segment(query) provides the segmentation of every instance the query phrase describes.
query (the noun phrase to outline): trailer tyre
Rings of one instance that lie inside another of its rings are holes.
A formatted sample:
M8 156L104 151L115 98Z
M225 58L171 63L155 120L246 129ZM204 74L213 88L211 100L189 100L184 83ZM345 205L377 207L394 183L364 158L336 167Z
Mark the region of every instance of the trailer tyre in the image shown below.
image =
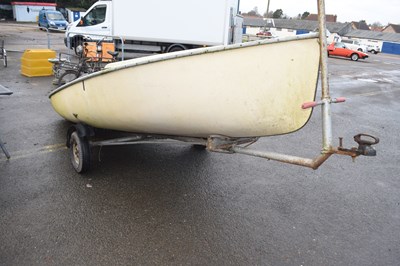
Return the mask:
M77 131L75 131L71 134L70 139L69 145L70 151L70 158L72 165L76 171L76 172L81 173L83 173L89 170L90 166L90 150L89 143L87 139L79 136Z
M195 144L191 146L193 147L192 148L195 150L201 151L206 150L207 147L205 145Z
M79 72L74 70L67 70L59 77L57 85L60 86L61 86L74 80L79 77Z

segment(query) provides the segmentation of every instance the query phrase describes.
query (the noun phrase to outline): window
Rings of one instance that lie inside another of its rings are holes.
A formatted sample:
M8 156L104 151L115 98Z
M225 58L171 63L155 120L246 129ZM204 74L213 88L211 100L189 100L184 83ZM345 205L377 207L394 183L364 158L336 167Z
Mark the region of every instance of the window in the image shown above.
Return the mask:
M64 20L64 18L61 13L48 13L48 19L53 20Z
M345 44L341 43L336 43L335 42L334 47L339 48L346 48Z
M106 5L100 5L95 7L87 14L86 14L82 20L83 23L81 23L77 26L91 26L99 24L104 22L106 17Z

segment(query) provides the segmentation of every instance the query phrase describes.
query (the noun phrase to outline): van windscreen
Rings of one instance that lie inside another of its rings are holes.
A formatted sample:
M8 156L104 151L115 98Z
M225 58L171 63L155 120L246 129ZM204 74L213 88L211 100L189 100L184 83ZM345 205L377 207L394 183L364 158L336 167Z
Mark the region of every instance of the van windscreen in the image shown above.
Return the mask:
M47 18L51 20L64 20L64 18L61 13L47 13Z

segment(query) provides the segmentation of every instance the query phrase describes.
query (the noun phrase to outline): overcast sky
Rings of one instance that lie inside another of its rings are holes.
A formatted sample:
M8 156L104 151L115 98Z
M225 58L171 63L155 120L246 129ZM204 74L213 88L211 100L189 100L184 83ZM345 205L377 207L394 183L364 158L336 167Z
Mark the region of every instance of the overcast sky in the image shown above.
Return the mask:
M337 15L337 22L347 22L365 20L369 25L375 22L379 22L384 26L389 23L396 24L400 24L400 0L360 0L356 1L352 0L325 0L325 4L326 14ZM317 0L270 0L270 5L269 10L274 11L278 9L282 9L283 13L291 17L294 17L307 11L311 13L317 13ZM240 0L240 10L243 12L251 11L254 7L258 6L258 12L262 15L264 14L267 8L268 0Z

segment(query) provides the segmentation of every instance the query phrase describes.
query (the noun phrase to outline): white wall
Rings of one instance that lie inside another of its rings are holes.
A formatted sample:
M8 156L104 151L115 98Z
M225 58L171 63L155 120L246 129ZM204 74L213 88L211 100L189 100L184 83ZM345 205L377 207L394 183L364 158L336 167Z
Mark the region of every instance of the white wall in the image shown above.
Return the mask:
M284 29L279 29L279 30L276 28L272 28L268 31L270 31L272 35L278 37L295 36L296 34L296 30Z
M30 5L12 5L14 18L18 21L23 22L37 22L38 20L39 13L43 8L47 10L56 10L56 6L50 6Z
M261 27L253 27L247 26L246 29L246 34L251 35L256 35L257 33L262 31L264 29Z
M72 11L68 9L65 10L67 10L68 18L68 22L70 23L74 22L74 11ZM79 12L79 16L82 17L84 16L86 12Z

